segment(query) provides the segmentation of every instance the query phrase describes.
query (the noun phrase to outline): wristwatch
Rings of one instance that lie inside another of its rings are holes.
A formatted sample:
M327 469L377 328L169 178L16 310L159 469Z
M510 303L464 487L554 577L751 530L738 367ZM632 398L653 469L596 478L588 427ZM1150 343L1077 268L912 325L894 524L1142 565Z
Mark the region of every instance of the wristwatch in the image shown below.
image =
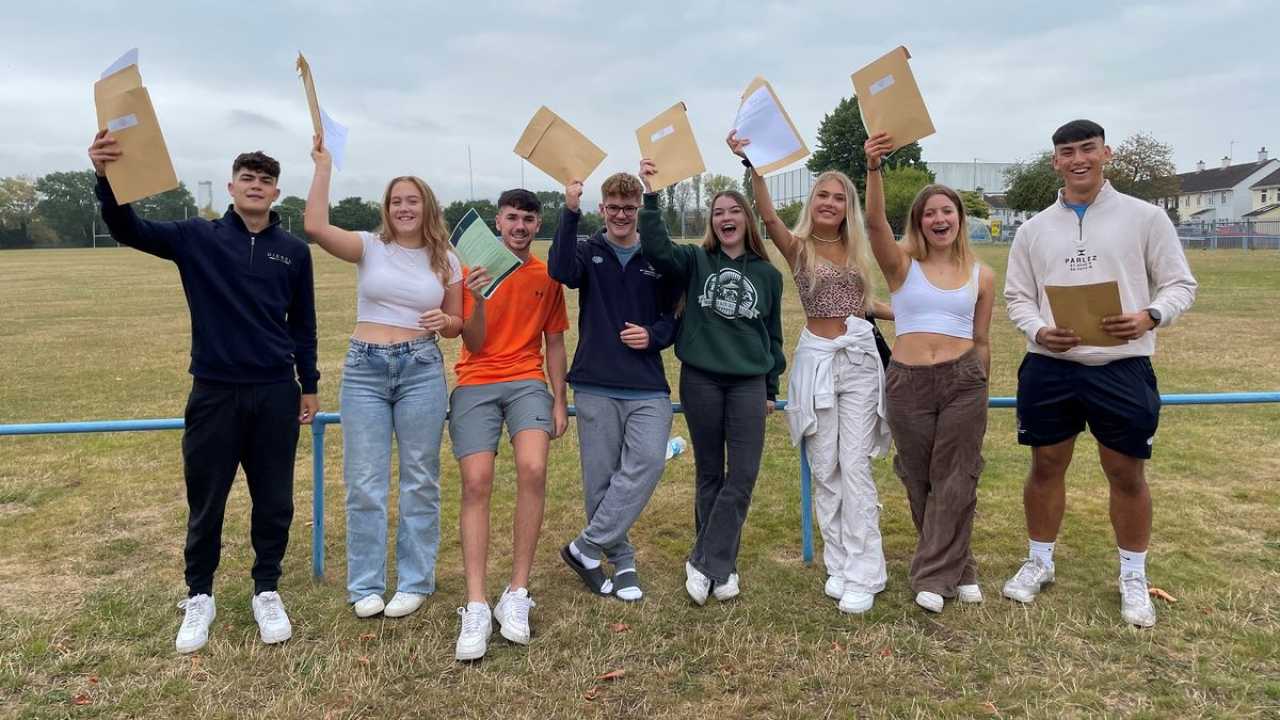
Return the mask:
M1162 315L1159 310L1153 307L1149 307L1145 309L1157 328L1162 323Z

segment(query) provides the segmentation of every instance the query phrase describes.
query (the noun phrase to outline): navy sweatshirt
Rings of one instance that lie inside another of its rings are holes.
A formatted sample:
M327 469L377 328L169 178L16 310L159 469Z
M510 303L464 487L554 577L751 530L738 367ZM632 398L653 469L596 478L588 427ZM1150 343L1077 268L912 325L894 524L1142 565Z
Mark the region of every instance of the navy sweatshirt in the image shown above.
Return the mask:
M567 287L579 289L578 343L568 378L570 382L617 388L670 392L660 352L673 343L678 325L674 312L682 290L656 271L641 250L624 267L606 241L602 230L585 242L577 242L577 227L582 214L561 208L560 219L549 255L548 267L551 277ZM644 350L634 350L623 344L619 336L627 321L649 330L650 346Z
M129 205L118 205L107 180L99 176L96 190L103 219L117 242L176 263L190 312L192 337L190 373L197 379L236 384L257 384L292 380L296 376L304 394L316 393L319 379L312 260L308 245L279 227L279 218L273 211L269 226L256 235L249 232L240 216L231 207L221 219L211 221L200 218L174 222L157 222L140 219Z

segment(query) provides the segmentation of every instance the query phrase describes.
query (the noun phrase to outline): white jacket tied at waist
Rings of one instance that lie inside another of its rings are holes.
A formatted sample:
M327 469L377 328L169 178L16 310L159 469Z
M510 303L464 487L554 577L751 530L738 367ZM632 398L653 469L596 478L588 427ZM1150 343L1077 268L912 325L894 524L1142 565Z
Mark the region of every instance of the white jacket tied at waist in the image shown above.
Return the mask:
M871 323L852 314L846 320L846 334L830 339L813 334L806 329L802 330L793 358L787 397L786 412L793 446L799 446L804 437L813 435L816 431L817 410L834 407L836 402L832 366L837 354L844 353L850 363L857 365L867 362L874 363L877 370L878 396L876 411L876 422L871 457L880 457L887 454L892 442L887 420L883 366L877 350Z

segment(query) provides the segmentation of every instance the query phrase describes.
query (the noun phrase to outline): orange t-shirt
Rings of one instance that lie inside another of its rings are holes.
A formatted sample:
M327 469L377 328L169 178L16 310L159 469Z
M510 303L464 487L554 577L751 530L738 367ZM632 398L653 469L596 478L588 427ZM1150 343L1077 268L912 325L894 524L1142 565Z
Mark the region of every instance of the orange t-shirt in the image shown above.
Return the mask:
M569 327L562 285L550 278L545 262L531 255L523 266L508 277L485 303L486 336L482 349L477 353L470 353L463 344L460 358L455 367L458 386L529 380L545 380L542 333L563 333ZM474 300L470 292L463 289L463 321L470 317L474 308Z

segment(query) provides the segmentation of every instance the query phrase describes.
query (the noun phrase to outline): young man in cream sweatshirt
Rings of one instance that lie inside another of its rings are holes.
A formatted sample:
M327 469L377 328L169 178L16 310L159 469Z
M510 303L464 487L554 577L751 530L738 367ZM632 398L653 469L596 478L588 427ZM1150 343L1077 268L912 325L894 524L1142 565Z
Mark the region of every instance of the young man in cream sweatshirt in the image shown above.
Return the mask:
M1151 530L1152 504L1143 465L1151 456L1161 404L1150 357L1155 349L1155 328L1168 326L1193 304L1197 287L1174 227L1161 208L1117 191L1104 178L1104 169L1112 156L1103 127L1089 120L1075 120L1059 128L1053 135L1053 166L1065 182L1057 201L1020 227L1011 248L1004 292L1011 321L1028 337L1027 353L1018 372L1017 412L1019 443L1032 447L1032 464L1023 494L1030 545L1029 557L1003 588L1003 596L1027 604L1055 577L1053 550L1065 509L1065 478L1077 436L1087 425L1098 442L1101 466L1110 484L1110 513L1120 556L1121 617L1128 624L1152 627L1157 619L1148 594L1145 561ZM1102 330L1121 343L1111 346L1086 346L1073 330L1056 327L1045 288L1108 282L1117 282L1123 314L1102 319Z

